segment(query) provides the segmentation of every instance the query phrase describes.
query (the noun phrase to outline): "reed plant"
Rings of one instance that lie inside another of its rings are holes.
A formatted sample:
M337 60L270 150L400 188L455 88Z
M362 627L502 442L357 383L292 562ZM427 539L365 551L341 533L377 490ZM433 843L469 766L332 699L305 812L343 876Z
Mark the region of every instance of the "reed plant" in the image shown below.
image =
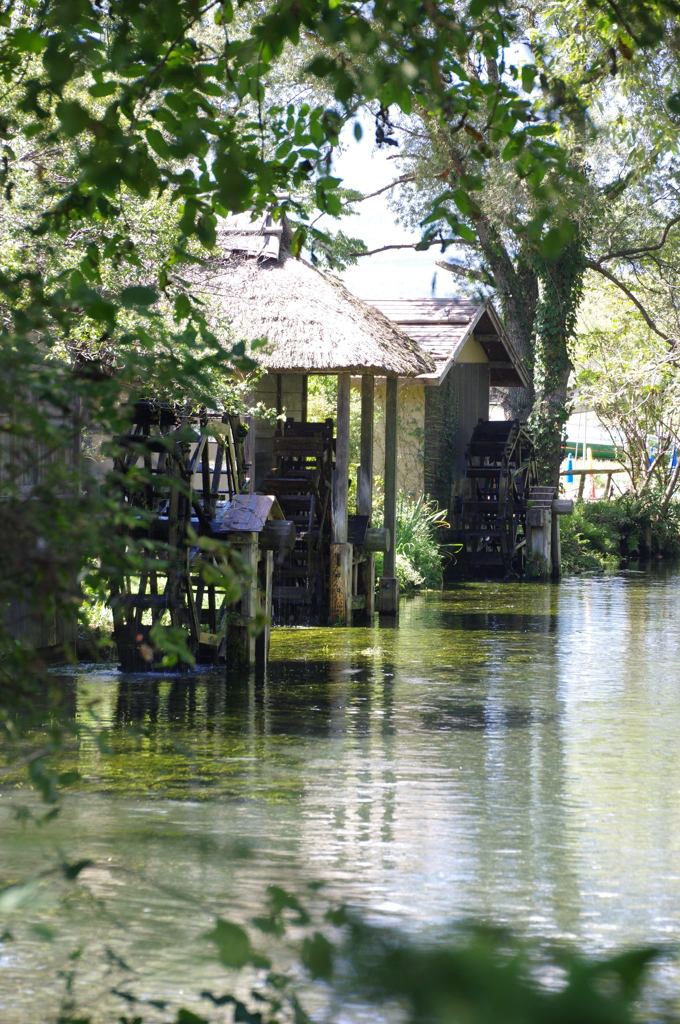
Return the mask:
M450 527L445 509L440 509L436 500L421 495L416 497L400 490L397 497L396 545L396 570L402 593L413 593L417 588L441 589L445 564L452 558L455 546L444 541L445 533ZM374 522L382 522L383 510L383 491L377 489L377 499L374 505ZM376 558L376 573L382 573L383 557L380 553Z

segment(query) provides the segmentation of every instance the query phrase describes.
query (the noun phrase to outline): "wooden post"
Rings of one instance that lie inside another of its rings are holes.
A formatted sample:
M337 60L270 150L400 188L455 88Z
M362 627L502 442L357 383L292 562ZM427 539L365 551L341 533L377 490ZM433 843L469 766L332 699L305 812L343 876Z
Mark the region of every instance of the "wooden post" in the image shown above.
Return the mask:
M301 422L306 423L308 419L308 375L304 374L302 380L302 405Z
M255 656L256 666L260 669L265 669L268 661L271 631L273 563L273 550L259 550L260 557L258 567L259 599L261 609L270 621L256 637L255 648Z
M336 624L346 624L350 621L351 607L351 553L346 550L352 546L347 544L348 532L348 518L349 429L350 395L350 373L346 372L338 374L337 416L336 423L336 460L332 484L332 532L330 582L330 622Z
M390 542L389 550L385 552L383 576L380 581L379 610L381 614L397 615L399 610L399 588L396 576L396 503L397 481L397 424L398 402L398 376L388 375L386 379L385 428L384 517L384 525L390 534Z
M244 423L249 427L248 432L244 441L244 460L247 466L249 484L248 489L250 494L254 494L255 490L255 435L256 429L254 416L251 414L244 415Z
M552 570L552 579L559 580L561 573L561 548L560 525L560 516L553 511L551 519L551 548Z
M361 439L360 462L357 483L357 514L369 516L369 527L371 526L373 479L373 434L374 412L374 376L365 373L362 377L361 394ZM362 616L372 622L375 610L375 553L365 551L365 560L360 564L361 582L360 592L366 597Z
M552 571L552 521L557 518L550 507L528 507L527 512L527 560L526 573L528 578L548 580Z
M373 449L374 390L374 379L372 375L364 374L362 378L361 393L361 445L357 492L357 514L371 516L372 508Z
M249 532L230 533L229 540L239 553L244 563L249 570L248 577L242 580L242 591L237 615L228 627L226 648L227 654L227 670L248 668L255 664L256 650L256 639L251 630L251 623L258 606L258 534Z

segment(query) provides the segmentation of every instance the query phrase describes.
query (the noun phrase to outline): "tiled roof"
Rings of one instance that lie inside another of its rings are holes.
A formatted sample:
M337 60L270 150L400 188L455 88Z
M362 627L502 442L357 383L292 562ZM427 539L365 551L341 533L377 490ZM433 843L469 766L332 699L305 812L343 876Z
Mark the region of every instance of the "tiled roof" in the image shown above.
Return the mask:
M483 346L491 363L505 360L511 365L509 381L521 385L526 382L526 373L509 340L491 303L462 298L431 298L427 299L389 299L367 300L377 309L400 326L408 336L435 360L436 369L434 373L423 374L418 378L430 383L440 383L460 354L468 338L477 330L484 336ZM503 370L492 370L492 382L495 375L501 384Z

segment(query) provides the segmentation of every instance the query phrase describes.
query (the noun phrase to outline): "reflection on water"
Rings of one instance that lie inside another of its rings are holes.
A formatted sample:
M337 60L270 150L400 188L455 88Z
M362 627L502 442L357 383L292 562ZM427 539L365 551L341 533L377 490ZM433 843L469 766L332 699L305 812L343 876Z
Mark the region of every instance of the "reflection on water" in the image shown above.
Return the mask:
M125 678L111 670L82 670L72 683L79 716L86 722L92 705L110 732L113 757L85 738L73 757L85 781L50 828L22 832L10 813L27 795L5 788L0 874L9 881L54 864L55 851L94 860L66 914L54 915L53 892L47 886L44 904L28 914L61 930L66 942L87 942L81 985L104 983L107 950L134 962L149 993L197 991L215 970L197 939L217 912L244 920L258 908L266 885L273 880L302 893L308 881L324 881L324 899L345 899L376 918L433 935L454 919L473 915L504 922L526 935L574 940L593 953L632 942L676 940L680 934L680 623L678 574L663 573L571 580L558 586L474 584L405 602L399 628L274 630L271 665L264 679L216 676ZM22 941L0 947L0 1006L4 1020L29 1020L57 965L58 949L23 929ZM19 1006L6 994L14 984L24 988ZM90 902L105 900L105 926Z

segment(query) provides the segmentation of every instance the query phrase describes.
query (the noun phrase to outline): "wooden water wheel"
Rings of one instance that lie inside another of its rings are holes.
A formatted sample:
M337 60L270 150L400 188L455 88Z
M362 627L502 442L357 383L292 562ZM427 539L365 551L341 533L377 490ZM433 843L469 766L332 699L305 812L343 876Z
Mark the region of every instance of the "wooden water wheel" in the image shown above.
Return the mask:
M526 522L527 504L531 488L537 484L537 469L533 440L525 425L517 421L480 421L474 430L467 449L464 487L459 509L459 525L468 567L476 573L519 577L523 575L526 556Z
M274 621L280 624L325 624L327 620L330 538L330 501L334 454L333 423L331 419L321 423L298 423L288 418L280 435L273 438L273 448L277 466L265 478L260 489L264 493L276 496L286 519L295 523L296 539L293 549L274 566L273 609Z
M237 595L225 572L228 546L217 543L202 551L200 537L220 538L216 522L225 503L241 491L245 483L243 444L244 431L237 416L224 415L219 418L177 410L162 403L140 402L135 405L131 433L117 439L118 454L114 462L114 476L134 522L129 529L131 542L142 543L147 551L138 575L129 575L122 586L113 586L110 599L121 668L129 672L153 669L159 655L154 649L152 631L157 623L174 628L176 642L183 638L194 659L200 663L216 663L225 659L228 612Z

